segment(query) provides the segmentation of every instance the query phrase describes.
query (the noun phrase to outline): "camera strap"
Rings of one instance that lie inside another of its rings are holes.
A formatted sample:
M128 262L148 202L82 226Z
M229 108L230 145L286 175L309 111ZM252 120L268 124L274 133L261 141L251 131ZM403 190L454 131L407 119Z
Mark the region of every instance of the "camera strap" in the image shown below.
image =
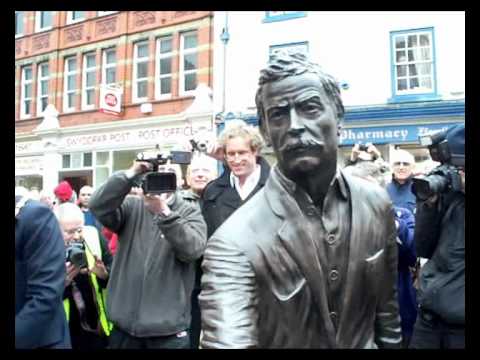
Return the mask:
M99 327L97 323L97 329L92 329L88 324L86 318L86 308L84 300L82 295L75 282L73 280L72 285L72 296L76 306L79 313L80 324L83 330L94 333L98 334L99 332Z

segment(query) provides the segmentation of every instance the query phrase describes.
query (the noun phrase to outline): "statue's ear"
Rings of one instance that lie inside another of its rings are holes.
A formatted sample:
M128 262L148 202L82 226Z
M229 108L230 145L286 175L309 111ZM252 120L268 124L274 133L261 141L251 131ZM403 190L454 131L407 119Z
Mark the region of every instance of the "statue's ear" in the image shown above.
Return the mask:
M265 120L266 119L262 119L260 123L260 132L265 142L265 144L267 147L271 146L271 139L268 130L266 129Z

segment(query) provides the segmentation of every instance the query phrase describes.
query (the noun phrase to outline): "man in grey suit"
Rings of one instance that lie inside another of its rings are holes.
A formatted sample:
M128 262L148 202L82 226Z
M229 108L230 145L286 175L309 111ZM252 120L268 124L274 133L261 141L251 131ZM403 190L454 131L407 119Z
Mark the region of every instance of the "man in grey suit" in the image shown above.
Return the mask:
M392 205L385 190L362 179L349 176L337 167L338 138L344 111L337 82L301 54L283 53L273 57L261 73L256 101L262 136L273 146L278 162L264 188L229 218L209 239L204 256L202 286L200 297L203 331L202 348L372 348L400 347L401 335L396 286L397 270L397 256L396 235Z

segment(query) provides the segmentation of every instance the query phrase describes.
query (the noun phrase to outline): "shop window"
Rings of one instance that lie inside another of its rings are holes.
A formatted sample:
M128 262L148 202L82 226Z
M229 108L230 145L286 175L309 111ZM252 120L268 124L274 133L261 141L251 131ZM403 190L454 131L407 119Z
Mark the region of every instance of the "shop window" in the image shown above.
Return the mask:
M194 31L181 34L180 57L180 95L190 95L197 86L198 58L198 41L197 32Z
M94 187L98 187L105 182L108 178L110 174L110 152L107 151L103 152L95 152L95 158Z
M92 152L86 152L84 153L80 152L75 153L62 154L62 169L81 169L83 168L92 167Z
M85 11L67 11L67 25L70 24L71 24L85 20L86 16Z
M64 97L63 101L64 107L64 112L72 111L75 110L75 105L77 89L77 79L76 81L78 71L77 68L77 61L75 56L65 59L64 82Z
M38 65L37 76L37 116L42 115L44 111L48 104L49 80L49 66L48 62L44 63Z
M265 17L263 21L264 22L266 23L271 22L282 21L304 17L308 14L304 11L266 11L265 13Z
M92 165L92 153L90 152L88 153L83 153L83 166L86 167L91 167Z
M50 30L52 27L52 22L53 12L51 11L36 11L35 14L35 32L38 32Z
M148 42L144 42L136 43L134 47L134 55L133 78L133 102L139 102L146 101L148 97L148 73L149 51Z
M96 54L93 52L84 55L83 63L82 82L82 109L86 110L94 108L95 104L95 97L96 75Z
M391 59L392 98L388 100L391 102L416 100L421 101L438 97L436 81L436 65L433 28L426 28L416 30L398 31L390 32Z
M171 96L172 70L172 59L173 55L172 50L172 37L168 36L157 39L156 54L156 69L155 92L155 98L159 99Z
M62 157L62 167L63 169L67 169L71 167L70 165L71 159L71 158L70 154L63 154Z
M103 50L102 67L102 83L107 85L116 83L116 48L111 48Z
M295 51L300 52L306 56L307 58L308 56L308 42L299 42L297 43L289 43L285 44L273 45L269 47L269 57L271 58L272 55L281 51Z
M126 170L131 167L132 163L132 162L136 157L138 153L142 151L143 150L123 150L121 151L114 151L113 154L113 164L112 168L113 172L122 170Z
M24 32L24 12L22 11L15 11L15 37L18 37L23 36Z

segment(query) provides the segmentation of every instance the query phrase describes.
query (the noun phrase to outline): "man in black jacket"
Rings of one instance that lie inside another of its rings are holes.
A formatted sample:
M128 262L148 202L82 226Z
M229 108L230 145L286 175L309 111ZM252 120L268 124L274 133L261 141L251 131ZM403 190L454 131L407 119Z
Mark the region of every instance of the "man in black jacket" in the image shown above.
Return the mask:
M207 185L202 195L202 211L207 227L207 236L210 237L225 220L236 210L246 202L264 186L270 172L270 167L266 160L259 156L263 141L258 131L241 120L233 120L228 123L224 131L220 134L215 154L222 156L226 165L225 170L221 176ZM201 328L201 316L198 304L198 296L200 292L200 282L202 273L200 265L203 259L199 259L196 265L196 276L195 286L192 296L192 313L191 336L192 348L198 348Z
M417 195L417 206L415 238L417 256L430 259L421 270L418 298L420 306L411 342L410 348L465 348L465 342L465 190L464 151L465 131L464 124L448 129L445 136L451 157L449 161L451 171L458 172L461 182L461 191L452 189L440 194L435 194L424 201Z

